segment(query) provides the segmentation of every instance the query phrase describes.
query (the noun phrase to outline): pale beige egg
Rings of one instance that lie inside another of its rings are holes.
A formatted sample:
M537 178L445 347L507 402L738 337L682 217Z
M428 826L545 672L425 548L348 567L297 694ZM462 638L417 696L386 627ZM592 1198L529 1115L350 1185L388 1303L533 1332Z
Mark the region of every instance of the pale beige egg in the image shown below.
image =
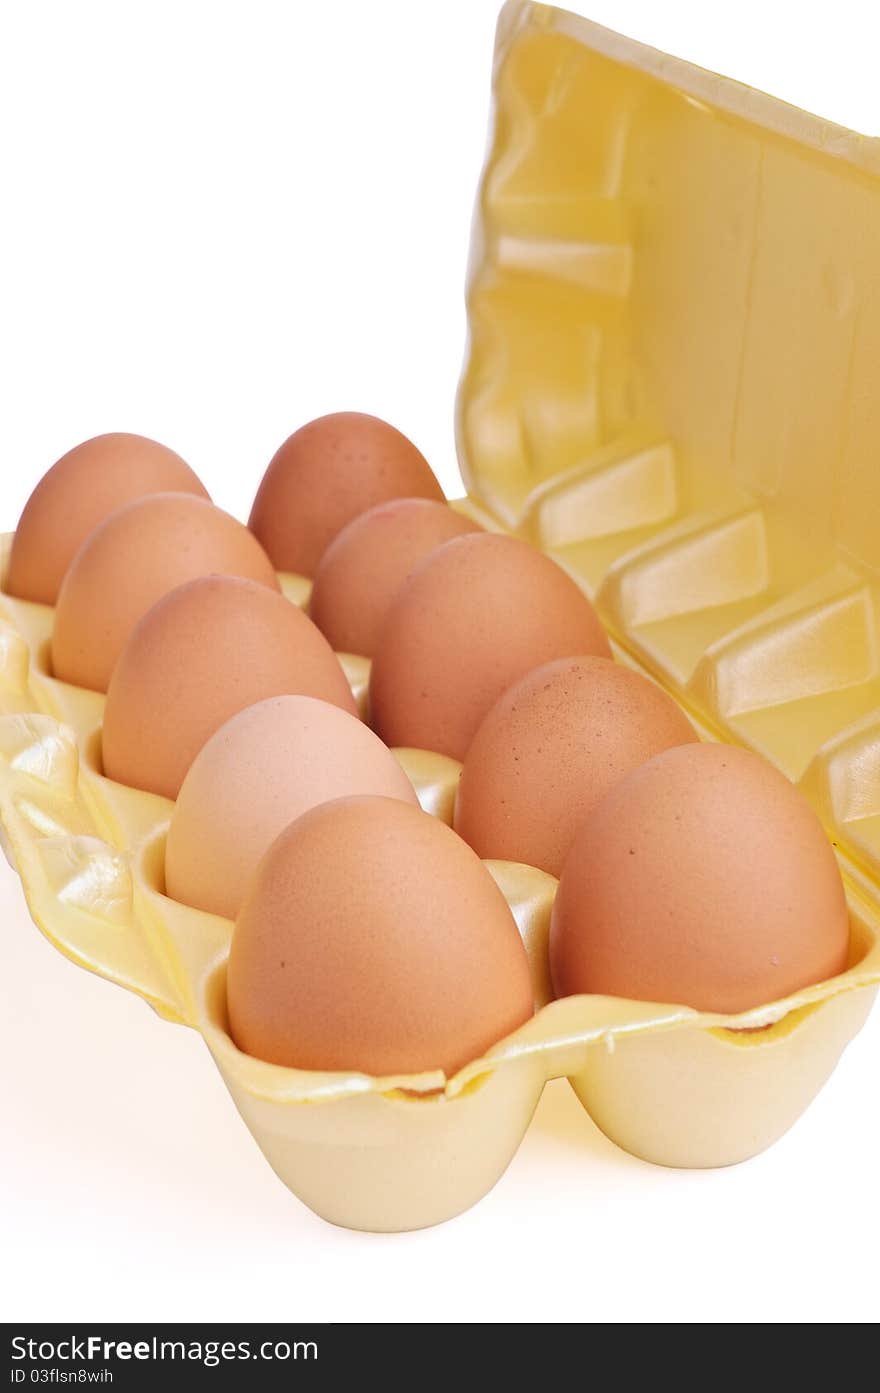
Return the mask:
M306 696L279 696L250 705L222 725L199 751L182 784L167 834L165 870L167 894L180 901L233 919L237 915L260 858L286 826L314 806L347 795L372 794L398 798L417 807L414 789L391 753L367 726L340 707Z

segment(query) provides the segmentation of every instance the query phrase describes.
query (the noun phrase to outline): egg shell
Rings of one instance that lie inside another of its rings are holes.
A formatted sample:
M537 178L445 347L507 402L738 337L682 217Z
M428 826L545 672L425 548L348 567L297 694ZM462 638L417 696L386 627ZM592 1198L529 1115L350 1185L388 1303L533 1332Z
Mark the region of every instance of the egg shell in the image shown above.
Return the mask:
M484 718L467 752L457 793L454 827L481 857L528 863L558 877L581 819L620 777L665 748L697 740L697 734L674 700L643 675L600 656L557 660L531 672L507 690Z
M356 1069L379 1075L434 1069L451 1073L532 1017L533 1003L527 955L507 903L486 868L467 845L439 820L399 800L363 796L329 802L303 815L277 838L261 863L236 923L228 966L227 989L231 1034L242 1051L267 1061L307 1069Z
M372 656L381 624L396 593L416 564L441 544L457 536L480 530L476 522L444 505L427 499L398 499L374 507L347 525L331 543L318 565L309 605L310 615L337 651Z
M207 491L190 467L171 449L149 438L129 433L107 433L81 443L61 457L42 477L25 505L12 542L5 585L7 592L17 597L50 605L56 602L61 582L76 552L92 530L119 507L139 497L160 492L182 492L208 498Z
M175 798L191 763L208 739L235 713L266 697L289 693L320 697L357 716L352 692L332 650L310 620L284 597L257 582L222 576L199 578L172 591L147 612L135 628L121 656L108 689L102 732L103 772L120 783Z
M552 978L558 996L587 992L648 1001L678 1003L704 1011L734 1014L765 1004L845 971L849 936L848 917L840 872L822 825L806 801L779 771L755 754L723 745L691 744L661 752L619 781L583 820L565 862L553 911L550 940Z
M394 498L416 496L443 501L443 491L424 457L407 437L382 419L358 412L342 412L319 417L300 428L281 445L270 463L258 489L248 524L278 569L313 577L322 555L336 535L356 517L377 504Z
M419 564L398 591L383 623L373 660L370 687L371 715L374 727L388 745L419 747L462 760L481 721L505 690L531 670L557 658L588 654L611 657L607 637L589 600L559 566L525 542L511 537L481 532L448 541Z
M369 794L394 797L418 807L415 790L395 758L369 728L341 708L307 696L279 696L250 705L222 725L199 751L182 784L168 830L165 862L166 890L175 900L234 919L262 855L289 823L319 804L347 795Z
M241 523L206 500L182 494L163 493L136 500L113 513L91 533L77 553L62 583L56 608L51 648L53 675L75 685L106 692L118 658L138 620L166 593L198 575L223 574L249 578L277 592L280 587L271 563L251 533Z

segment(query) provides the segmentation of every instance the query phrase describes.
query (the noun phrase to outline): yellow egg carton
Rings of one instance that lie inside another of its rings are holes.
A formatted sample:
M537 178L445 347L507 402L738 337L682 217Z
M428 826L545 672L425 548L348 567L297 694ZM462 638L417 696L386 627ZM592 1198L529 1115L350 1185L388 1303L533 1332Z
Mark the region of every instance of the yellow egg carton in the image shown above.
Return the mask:
M798 783L822 817L837 849L851 910L850 966L841 976L734 1018L676 1006L587 996L551 1001L546 943L556 880L528 866L487 862L510 904L529 952L538 1010L533 1020L458 1073L386 1078L289 1070L242 1055L227 1033L224 975L232 924L164 896L164 840L172 803L113 783L100 772L101 696L54 680L47 666L53 610L0 595L0 826L36 924L71 959L139 993L167 1018L199 1029L252 1135L283 1182L319 1215L350 1228L397 1230L432 1225L469 1207L493 1185L517 1150L547 1079L567 1076L592 1119L620 1146L655 1163L694 1167L726 1165L757 1153L783 1134L813 1098L866 1017L880 982L880 679L874 630L877 599L880 407L871 372L880 343L880 146L555 9L514 0L501 12L496 53L494 132L480 193L469 284L470 346L457 411L467 510L486 525L520 534L550 553L594 597L621 659L650 673L679 698L703 734L759 749ZM427 810L451 822L460 765L430 752L396 751ZM369 664L342 656L356 696L365 700ZM282 577L289 598L305 604L309 582Z

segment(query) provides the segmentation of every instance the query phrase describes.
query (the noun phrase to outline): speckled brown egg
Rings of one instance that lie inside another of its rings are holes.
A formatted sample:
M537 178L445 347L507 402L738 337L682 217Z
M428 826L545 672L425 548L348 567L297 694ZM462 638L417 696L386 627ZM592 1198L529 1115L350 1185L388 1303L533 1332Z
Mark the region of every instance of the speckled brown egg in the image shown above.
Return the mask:
M277 591L279 583L269 560L251 533L239 522L204 499L166 492L137 500L116 511L91 533L76 555L62 583L55 614L51 648L52 670L62 681L106 692L116 661L136 623L156 601L183 582L202 575L225 574L249 578Z
M451 1074L527 1021L534 1011L526 952L507 903L477 855L441 821L399 800L362 796L325 803L294 822L276 840L260 864L235 926L228 968L228 1004L231 1035L241 1051L274 1063L311 1070L356 1070L379 1076L442 1069Z
M104 714L102 737L103 770L112 780L174 799L188 770L202 746L225 721L254 702L290 692L323 699L356 716L355 700L332 648L303 612L265 585L224 574L198 578L162 597L134 628L111 678Z
M54 605L63 577L80 545L97 525L123 504L145 495L161 492L183 492L208 498L207 491L190 467L173 451L158 442L135 434L107 433L81 443L64 455L48 470L29 497L12 540L5 589L18 598Z
M733 1014L774 1001L844 971L847 962L848 918L841 877L829 842L816 815L792 784L775 768L755 754L723 745L688 744L660 753L624 777L586 814L566 859L552 916L550 946L553 983L558 996L586 992L665 1003L680 1003L703 1011Z
M443 500L441 487L423 456L408 438L382 419L358 412L341 412L317 418L299 429L282 444L267 468L254 501L248 524L278 569L313 577L320 559L332 540L350 521L378 503L401 497L420 497Z
M445 505L426 499L400 499L378 505L348 524L332 542L319 563L311 595L309 612L336 651L372 656L381 624L395 594L416 564L441 544L457 536L480 530L475 522Z
M661 750L698 739L693 728L676 703L651 680L604 657L561 659L531 672L505 692L481 723L466 755L457 797L454 827L482 857L529 863L558 877L580 820L619 778Z
M268 697L288 693L318 697L355 716L356 708L348 683L330 646L305 614L278 593L257 582L226 576L199 577L164 596L137 624L123 650L108 689L102 733L103 772L116 781L174 799L191 764L207 740L235 713Z
M415 790L392 754L369 728L343 709L307 696L278 696L246 707L221 726L200 750L183 781L168 830L165 865L167 893L178 901L234 919L261 857L286 826L314 806L343 796L370 794L393 797L418 807Z
M372 664L370 698L373 726L388 745L424 748L462 760L481 721L505 690L529 671L553 659L582 654L610 657L608 640L593 607L574 582L553 561L520 539L483 532L450 540L421 561L398 591L382 625Z

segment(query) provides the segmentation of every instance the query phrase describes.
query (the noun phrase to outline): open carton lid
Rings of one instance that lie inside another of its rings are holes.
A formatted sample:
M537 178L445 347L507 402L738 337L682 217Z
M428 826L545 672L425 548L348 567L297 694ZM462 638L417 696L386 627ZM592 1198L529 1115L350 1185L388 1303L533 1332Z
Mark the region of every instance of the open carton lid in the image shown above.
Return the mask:
M500 17L494 84L494 127L478 202L468 292L470 344L458 401L458 435L464 476L473 501L500 525L527 537L556 558L590 593L618 644L673 692L705 730L763 753L802 787L827 826L848 870L880 908L880 681L876 627L880 492L880 140L860 136L554 8L511 0Z

